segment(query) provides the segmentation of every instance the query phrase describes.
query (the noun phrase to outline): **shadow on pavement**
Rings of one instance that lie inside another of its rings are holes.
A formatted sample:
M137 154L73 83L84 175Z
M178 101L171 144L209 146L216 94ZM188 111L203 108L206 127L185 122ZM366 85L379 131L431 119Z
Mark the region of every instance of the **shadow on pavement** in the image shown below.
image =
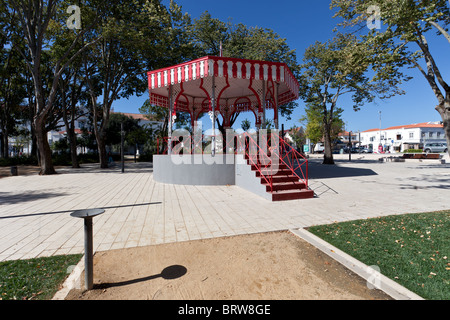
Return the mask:
M30 192L20 193L22 194L4 192L0 192L0 205L7 205L24 203L37 200L46 199L57 197L65 196L67 194L63 193L43 192L35 192L37 193Z
M309 175L309 179L325 179L346 177L367 176L373 176L378 175L376 172L370 169L363 168L347 167L340 166L339 164L333 165L324 165L320 163L314 162L310 162L308 171Z
M5 219L21 218L37 216L46 215L67 214L69 214L78 210L73 210L57 211L53 212L49 212L35 213L18 215L1 217L0 215L0 220ZM127 207L131 208L135 207L146 206L162 204L162 202L155 202L151 203L146 203L138 204L124 205L105 207L97 208L106 210L110 209L127 208Z

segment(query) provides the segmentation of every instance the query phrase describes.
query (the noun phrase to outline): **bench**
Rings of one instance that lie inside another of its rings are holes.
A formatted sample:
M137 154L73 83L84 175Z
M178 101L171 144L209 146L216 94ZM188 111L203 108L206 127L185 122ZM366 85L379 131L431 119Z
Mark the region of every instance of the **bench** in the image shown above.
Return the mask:
M425 154L405 154L403 155L403 159L410 159L427 160L439 160L441 159L441 155L439 154L427 154L423 153Z

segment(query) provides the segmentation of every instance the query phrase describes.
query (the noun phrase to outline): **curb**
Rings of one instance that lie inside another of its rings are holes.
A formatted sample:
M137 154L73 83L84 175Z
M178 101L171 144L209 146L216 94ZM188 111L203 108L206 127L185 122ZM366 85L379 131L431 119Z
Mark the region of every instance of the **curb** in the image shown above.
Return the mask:
M63 285L63 288L56 293L52 299L53 300L64 300L72 289L80 288L81 286L81 276L84 271L84 255L78 264L77 264L69 276L66 280Z
M304 229L296 229L294 230L290 230L290 232L306 241L346 267L347 268L367 281L369 289L371 287L381 290L396 300L426 300L414 293L392 280L383 275L379 272L366 265L342 251Z

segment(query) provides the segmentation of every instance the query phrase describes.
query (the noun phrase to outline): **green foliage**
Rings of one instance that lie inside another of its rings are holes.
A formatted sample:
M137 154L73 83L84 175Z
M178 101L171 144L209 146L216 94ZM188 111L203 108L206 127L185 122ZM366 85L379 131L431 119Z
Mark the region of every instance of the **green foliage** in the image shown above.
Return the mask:
M327 123L331 123L330 129L330 133L331 141L335 141L338 137L339 133L343 132L345 127L344 119L343 121L342 117L343 109L339 108L335 108L332 119L328 119L327 117L330 117L330 113L325 113L323 108L310 103L306 105L305 111L306 115L301 118L300 121L302 123L306 123L306 129L305 133L306 137L310 139L312 143L316 144L324 140L325 133L324 118Z
M242 130L246 132L251 128L251 122L247 119L246 119L242 121L241 126Z
M430 34L435 33L441 39L450 43L450 35L448 28L450 21L450 3L446 0L421 1L415 0L376 0L372 1L356 0L332 0L331 8L336 10L335 16L343 19L341 26L353 28L357 27L359 31L364 30L362 38L365 44L370 48L372 69L377 73L376 80L383 80L389 86L410 79L402 73L405 66L417 68L426 80L437 99L438 103L436 109L441 115L447 135L447 140L450 144L450 86L447 79L448 75L437 60L431 44L428 40ZM367 19L371 19L368 9L369 5L378 6L383 24L382 30L373 30L369 32L365 26Z
M233 24L230 20L226 23L214 18L206 11L199 19L195 19L190 30L199 55L211 55L218 56L220 53L220 42L222 42L223 48L223 56L244 59L269 61L286 63L296 78L299 78L299 68L295 50L291 49L287 43L287 39L283 38L272 29L257 27L250 27L243 24ZM295 101L279 107L281 115L289 119L293 111L298 105Z
M305 130L301 127L294 127L290 129L290 135L293 141L297 147L298 148L302 149L303 147L306 143L306 135Z
M312 123L307 128L308 135L317 142L321 133L325 143L325 164L334 164L331 145L337 130L342 130L343 125L340 115L343 110L337 106L341 95L351 95L354 110L358 111L366 103L372 102L377 98L384 99L404 92L397 86L402 82L398 80L393 81L388 77L382 76L375 70L369 70L373 57L374 48L366 42L360 40L353 34L338 33L335 37L325 43L317 42L306 50L304 55L300 80L300 95L307 105L308 114L306 118Z
M423 153L423 150L421 149L407 149L409 150L405 150L404 153Z
M36 157L34 156L22 156L18 157L0 158L0 167L16 166L21 165L31 165L35 166L38 162Z
M117 145L121 143L121 125L123 122L124 136L124 140L130 141L132 136L132 135L136 135L135 132L142 133L139 126L138 121L130 117L121 114L113 113L110 118L109 125L106 131L106 137L107 135L106 144L109 145ZM140 141L145 139L145 137L138 140Z

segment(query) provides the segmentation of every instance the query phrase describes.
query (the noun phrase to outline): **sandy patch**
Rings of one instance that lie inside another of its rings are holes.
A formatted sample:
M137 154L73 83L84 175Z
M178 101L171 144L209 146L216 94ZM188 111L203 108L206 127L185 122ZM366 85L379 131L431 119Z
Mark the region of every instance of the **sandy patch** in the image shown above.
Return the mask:
M96 253L94 260L94 277L95 289L89 292L72 289L66 300L314 300L385 300L391 298L381 291L368 289L365 281L306 242L289 232L278 232L169 244Z

